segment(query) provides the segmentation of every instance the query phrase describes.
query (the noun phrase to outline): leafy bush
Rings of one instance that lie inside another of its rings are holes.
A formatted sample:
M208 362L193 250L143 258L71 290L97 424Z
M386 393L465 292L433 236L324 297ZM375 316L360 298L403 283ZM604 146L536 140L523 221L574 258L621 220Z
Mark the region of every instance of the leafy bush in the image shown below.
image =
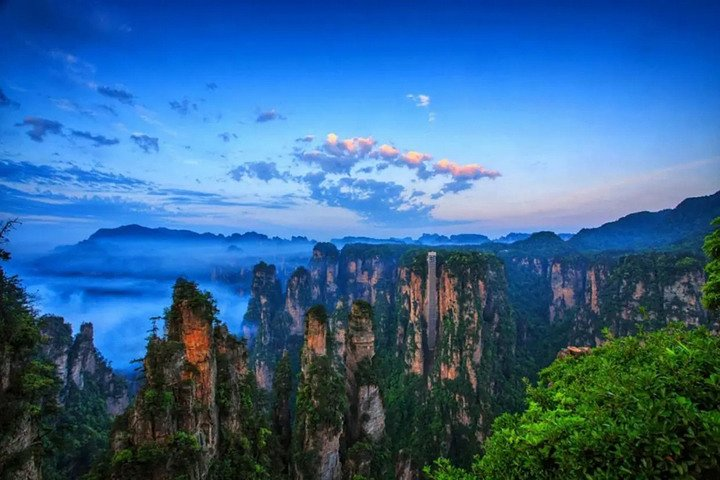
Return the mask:
M704 242L703 249L710 260L705 269L707 276L707 281L703 289L703 303L706 308L710 310L720 310L720 216L711 223L715 228L713 232L706 237Z

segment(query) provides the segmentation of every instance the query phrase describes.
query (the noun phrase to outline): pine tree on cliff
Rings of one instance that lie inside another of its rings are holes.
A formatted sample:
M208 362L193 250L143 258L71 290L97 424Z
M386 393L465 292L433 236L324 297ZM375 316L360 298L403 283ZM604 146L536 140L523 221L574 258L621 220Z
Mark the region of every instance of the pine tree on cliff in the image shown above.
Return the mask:
M201 292L195 283L181 278L174 285L172 306L166 310L166 337L150 336L143 365L146 383L139 392L134 406L117 422L113 436L112 479L152 478L157 479L184 478L195 480L205 478L218 445L218 413L215 401L216 365L212 330L217 310L210 292Z
M290 457L292 438L290 405L292 389L292 376L290 360L287 350L285 351L276 368L273 384L272 426L276 441L276 467L282 477L287 477L290 465Z
M54 365L37 359L41 337L38 320L31 306L28 296L17 277L7 275L2 267L0 268L0 479L26 479L31 480L40 478L40 462L42 454L41 422L54 412L59 383L55 374ZM9 260L11 254L1 247L14 223L10 221L0 225L0 260Z

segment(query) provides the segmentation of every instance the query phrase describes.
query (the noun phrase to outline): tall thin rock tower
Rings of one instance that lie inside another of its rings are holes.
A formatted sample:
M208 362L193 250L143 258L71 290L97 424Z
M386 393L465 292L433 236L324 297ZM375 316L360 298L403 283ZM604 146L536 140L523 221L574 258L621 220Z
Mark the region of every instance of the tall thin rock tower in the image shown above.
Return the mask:
M437 338L438 310L437 278L436 263L436 252L432 251L427 253L427 261L428 271L426 285L426 297L425 314L427 325L427 331L428 349L434 353Z

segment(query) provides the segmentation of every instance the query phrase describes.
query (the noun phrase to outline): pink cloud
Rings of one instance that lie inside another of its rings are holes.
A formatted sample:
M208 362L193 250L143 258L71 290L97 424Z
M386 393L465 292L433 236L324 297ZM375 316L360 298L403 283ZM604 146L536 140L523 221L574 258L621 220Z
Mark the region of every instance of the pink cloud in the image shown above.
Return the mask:
M427 161L432 159L432 156L428 154L415 151L408 151L401 156L402 160L409 165L414 166L419 166L422 162Z
M495 178L501 175L499 171L487 169L481 165L477 164L473 164L461 165L447 159L441 159L435 166L435 171L442 173L449 173L453 178L460 179L477 179L485 177L488 178Z
M400 154L400 151L396 148L392 146L387 144L383 144L373 153L372 157L379 157L388 160L395 158Z
M326 138L323 148L329 154L337 156L350 156L359 158L364 157L369 154L376 143L372 137L356 137L345 139L341 139L334 133L329 133Z

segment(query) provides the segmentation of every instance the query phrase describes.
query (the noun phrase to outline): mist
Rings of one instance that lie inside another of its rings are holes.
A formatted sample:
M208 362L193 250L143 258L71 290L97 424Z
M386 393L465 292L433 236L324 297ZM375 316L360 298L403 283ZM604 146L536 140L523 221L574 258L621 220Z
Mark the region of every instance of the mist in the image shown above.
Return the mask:
M23 254L15 257L3 267L11 274L18 274L39 314L59 315L73 326L73 332L77 333L82 322L94 323L95 344L117 370L131 369L131 361L143 357L152 317L160 316L172 303L172 288L176 279L182 277L197 282L200 288L211 292L219 310L218 317L235 334L240 335L249 297L253 266L260 261L275 264L283 286L294 269L307 264L311 255L313 242L306 239L271 239L257 234L227 237L187 232L181 236L175 231L149 230L127 232L122 227L99 235L100 231L84 241L36 255Z

